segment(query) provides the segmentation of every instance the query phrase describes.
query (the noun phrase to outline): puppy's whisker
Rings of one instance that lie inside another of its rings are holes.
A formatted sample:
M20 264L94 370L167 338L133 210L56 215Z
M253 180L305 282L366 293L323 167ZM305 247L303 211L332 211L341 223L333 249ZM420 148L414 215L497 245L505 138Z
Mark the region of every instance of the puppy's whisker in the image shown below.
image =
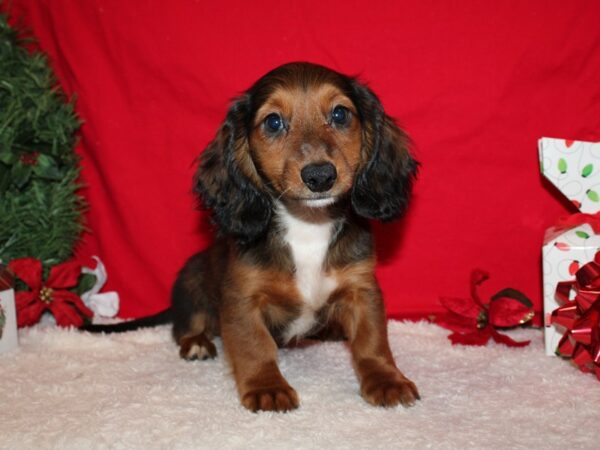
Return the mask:
M288 192L292 189L289 187L283 191L279 194L275 200L278 201Z

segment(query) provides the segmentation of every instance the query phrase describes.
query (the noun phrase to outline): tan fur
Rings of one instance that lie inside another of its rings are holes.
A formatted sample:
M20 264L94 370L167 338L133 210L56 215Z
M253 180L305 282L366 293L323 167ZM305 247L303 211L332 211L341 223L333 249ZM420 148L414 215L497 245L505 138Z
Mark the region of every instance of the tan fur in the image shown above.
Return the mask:
M323 85L310 86L306 89L281 87L275 90L266 103L259 108L249 141L256 162L272 185L279 192L285 192L289 197L302 198L310 197L311 193L300 177L301 168L312 162L331 162L338 170L338 179L330 195L339 195L348 191L352 184L354 175L361 159L361 129L359 121L354 117L348 130L341 134L328 124L328 117L333 106L340 105L346 107L356 116L356 110L351 101L337 87L327 84ZM281 139L275 140L264 133L260 125L270 113L277 113L289 119L289 132Z

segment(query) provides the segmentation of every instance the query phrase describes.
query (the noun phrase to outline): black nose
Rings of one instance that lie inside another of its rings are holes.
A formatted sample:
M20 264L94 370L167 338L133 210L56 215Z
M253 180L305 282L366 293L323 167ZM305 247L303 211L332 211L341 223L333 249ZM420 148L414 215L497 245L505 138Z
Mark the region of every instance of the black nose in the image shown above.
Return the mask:
M329 190L333 185L337 177L337 173L334 165L330 163L321 163L317 164L310 164L304 167L301 171L301 177L306 186L313 192L323 192Z

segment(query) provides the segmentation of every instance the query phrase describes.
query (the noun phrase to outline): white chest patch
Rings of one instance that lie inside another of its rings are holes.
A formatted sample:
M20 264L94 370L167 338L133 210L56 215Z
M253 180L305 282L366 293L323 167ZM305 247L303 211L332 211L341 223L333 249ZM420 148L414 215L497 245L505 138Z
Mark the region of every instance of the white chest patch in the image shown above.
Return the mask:
M289 214L282 206L279 213L285 230L284 238L290 247L295 267L295 279L297 288L302 297L303 305L301 315L288 326L284 333L284 340L288 342L295 337L299 337L308 332L315 325L316 319L315 314L325 303L337 285L336 279L326 275L323 268L333 229L333 223L329 222L316 224L304 221Z

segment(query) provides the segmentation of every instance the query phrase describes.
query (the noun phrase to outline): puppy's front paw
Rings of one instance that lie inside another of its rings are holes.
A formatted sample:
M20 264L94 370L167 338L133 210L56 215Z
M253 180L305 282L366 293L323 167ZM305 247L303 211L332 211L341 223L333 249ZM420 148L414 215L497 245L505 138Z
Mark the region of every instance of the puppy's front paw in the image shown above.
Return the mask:
M413 406L420 397L415 384L398 371L390 372L386 371L374 372L365 377L361 386L361 394L366 401L375 406L392 407L401 404L406 407Z
M244 407L254 412L261 410L264 411L270 411L285 412L297 408L299 404L298 396L295 390L289 386L283 385L274 387L253 389L245 393L242 397L242 403Z

